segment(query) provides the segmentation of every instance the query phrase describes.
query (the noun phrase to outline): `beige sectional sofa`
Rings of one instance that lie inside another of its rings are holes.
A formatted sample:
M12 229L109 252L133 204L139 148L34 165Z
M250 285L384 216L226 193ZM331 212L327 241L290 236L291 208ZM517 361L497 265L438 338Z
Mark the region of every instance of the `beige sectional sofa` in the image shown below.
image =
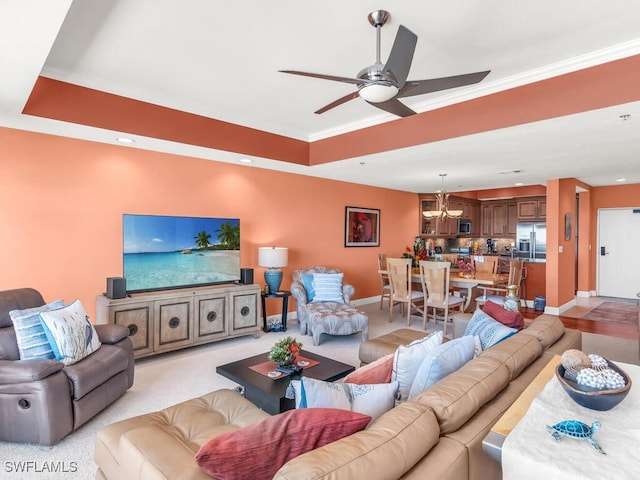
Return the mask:
M582 348L581 332L566 329L557 317L543 314L522 331L487 350L419 395L387 412L370 424L366 429L295 458L283 465L274 478L281 480L374 478L379 479L470 479L477 480L500 479L500 466L482 452L482 441L493 425L553 356L571 348ZM95 459L99 468L97 478L120 479L203 479L210 478L196 464L194 457L200 446L215 435L251 424L268 416L233 391L221 390L158 412L119 422L102 429L96 437ZM462 333L469 317L463 314L454 319L454 337ZM247 451L247 461L252 457Z

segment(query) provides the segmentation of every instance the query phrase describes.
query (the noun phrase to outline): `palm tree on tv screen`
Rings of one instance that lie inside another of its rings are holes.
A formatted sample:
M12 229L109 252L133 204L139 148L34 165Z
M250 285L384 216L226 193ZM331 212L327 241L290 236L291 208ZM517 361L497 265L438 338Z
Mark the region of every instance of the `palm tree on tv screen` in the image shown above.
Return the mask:
M240 246L239 225L234 226L228 221L220 225L220 227L215 231L218 235L218 239L223 247L224 248L230 250L239 250Z
M203 231L199 232L194 238L198 247L205 249L210 245L209 239L211 238L211 235L207 233L207 232L203 230Z

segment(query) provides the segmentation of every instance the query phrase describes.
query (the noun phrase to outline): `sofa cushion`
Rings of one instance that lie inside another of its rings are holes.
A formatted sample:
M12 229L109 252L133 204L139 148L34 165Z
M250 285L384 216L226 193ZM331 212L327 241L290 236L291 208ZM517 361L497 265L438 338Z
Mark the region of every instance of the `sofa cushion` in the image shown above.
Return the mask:
M196 454L196 462L206 473L221 480L271 479L279 468L288 461L308 451L318 448L363 429L372 420L369 416L344 410L315 408L288 411L244 428L216 436L204 444Z
M430 408L410 402L406 402L388 412L371 423L368 428L320 448L302 455L288 462L278 472L273 479L280 480L303 479L357 479L400 478L428 453L440 440L437 420Z
M29 359L55 359L54 354L42 324L41 312L57 309L64 306L64 300L60 299L42 306L19 310L13 310L9 312L14 328L21 361L22 360Z
M112 345L102 345L99 349L87 357L71 365L67 365L64 369L64 371L73 386L72 397L77 400L85 396L85 395L104 383L117 374L127 369L129 362L129 351Z
M349 410L368 415L375 419L393 407L395 403L395 396L398 389L398 382L362 385L347 383L340 383L326 382L303 376L300 380L292 380L290 384L294 387L296 408L335 408Z
M412 342L406 346L400 345L395 352L392 376L392 381L398 381L399 385L399 391L398 398L400 402L408 400L410 390L418 370L422 362L430 351L442 344L443 335L443 331L439 331Z
M509 382L509 371L504 364L492 358L481 356L463 365L454 375L449 375L436 384L412 398L411 402L416 402L432 408L440 425L441 434L453 432L463 425L486 403L501 391Z
M443 378L457 370L474 357L475 342L473 336L464 336L439 345L430 352L429 352L421 364L417 372L409 393L410 398L423 391Z
M344 298L342 292L342 287L343 273L313 273L313 282L314 295L313 302L331 302L344 303Z
M480 356L493 358L505 364L510 373L510 380L516 379L525 368L526 368L542 354L542 348L539 341L534 336L517 334L509 338L489 349L482 352Z
M544 314L532 321L527 328L522 331L524 333L535 336L541 344L544 351L557 341L564 335L565 329L564 325L558 317Z
M56 359L69 366L97 350L101 344L97 334L80 300L75 301L64 307L48 311L41 312L42 324Z
M348 375L343 380L343 382L347 383L360 384L358 385L368 384L389 383L391 380L394 358L394 354L388 354L371 363L364 365Z
M524 320L522 314L519 312L515 312L507 310L500 305L495 303L488 299L482 308L483 312L487 314L499 322L509 327L521 330L524 326Z
M489 348L512 335L518 332L516 329L508 327L497 321L478 308L474 313L464 333L465 336L470 335L475 335L479 336L483 351Z

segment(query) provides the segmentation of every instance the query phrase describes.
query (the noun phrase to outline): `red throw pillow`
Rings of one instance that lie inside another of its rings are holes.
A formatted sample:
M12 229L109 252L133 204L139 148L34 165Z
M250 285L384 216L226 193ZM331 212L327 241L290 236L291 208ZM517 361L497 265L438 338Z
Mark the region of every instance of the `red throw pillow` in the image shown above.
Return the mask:
M306 452L320 447L361 430L370 422L371 416L345 410L326 408L310 408L291 410L268 418L255 424L216 436L204 444L197 453L195 458L200 468L210 475L221 480L272 479L277 471L288 461Z
M343 379L344 383L351 383L361 385L375 384L390 383L391 381L394 358L394 354L389 354L357 369L348 375Z
M482 311L504 325L520 330L524 327L524 320L520 312L514 312L506 310L501 306L487 299L486 304L482 307Z

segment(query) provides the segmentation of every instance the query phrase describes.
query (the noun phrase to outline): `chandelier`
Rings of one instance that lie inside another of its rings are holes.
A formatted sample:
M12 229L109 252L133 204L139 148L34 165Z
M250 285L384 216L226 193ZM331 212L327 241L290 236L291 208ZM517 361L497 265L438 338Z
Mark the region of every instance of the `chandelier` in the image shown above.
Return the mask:
M436 201L440 206L438 210L423 211L423 216L427 218L438 218L444 222L448 217L456 218L461 217L463 213L463 210L449 210L448 205L449 193L446 192L444 188L444 177L448 175L445 173L441 173L440 176L442 180L442 189L436 193Z

